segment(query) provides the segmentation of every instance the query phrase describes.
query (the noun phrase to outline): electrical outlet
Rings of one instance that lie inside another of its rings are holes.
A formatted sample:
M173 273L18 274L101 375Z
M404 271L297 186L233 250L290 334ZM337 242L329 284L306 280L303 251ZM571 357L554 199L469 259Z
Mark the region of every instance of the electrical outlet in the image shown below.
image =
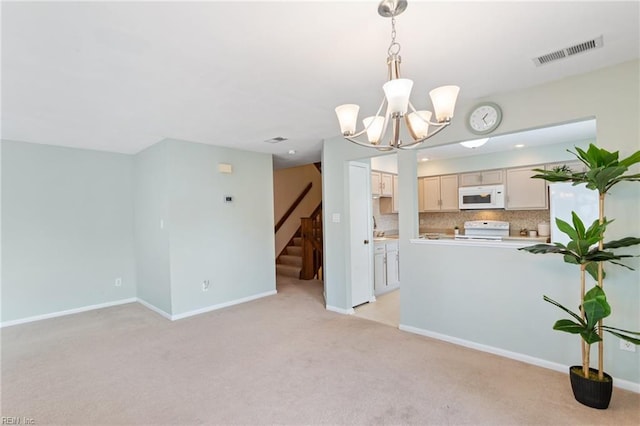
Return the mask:
M114 283L116 287L118 287L122 286L122 278L119 277L115 279L115 283Z
M208 291L208 290L210 286L210 281L208 280L204 280L202 283L202 291Z
M620 349L623 350L631 352L636 352L636 349L634 344L625 340L621 339L620 340Z

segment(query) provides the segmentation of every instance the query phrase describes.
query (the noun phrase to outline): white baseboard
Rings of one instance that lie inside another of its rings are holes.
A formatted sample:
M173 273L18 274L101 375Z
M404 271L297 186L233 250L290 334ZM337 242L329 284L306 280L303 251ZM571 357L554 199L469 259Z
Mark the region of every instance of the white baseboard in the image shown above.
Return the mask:
M334 306L328 305L326 305L326 310L346 315L351 315L355 313L354 309L353 308L347 309L339 308Z
M0 328L2 328L16 325L58 317L104 308L136 302L138 301L135 297L133 298L123 299L115 301L92 305L61 311L40 315L25 318L16 320L7 321L0 323Z
M254 295L243 298L230 301L187 312L175 315L171 315L170 319L173 321L216 310L235 305L247 302L269 296L277 294L276 290L270 291Z
M569 366L549 361L531 356L494 347L434 332L406 325L400 324L398 329L408 332L444 341L476 350L493 354L523 362L529 364L561 372L568 373ZM614 377L614 386L623 389L631 391L636 393L640 393L640 383L637 383Z
M145 307L157 313L167 319L172 320L172 315L159 308L140 298L137 298L136 301Z

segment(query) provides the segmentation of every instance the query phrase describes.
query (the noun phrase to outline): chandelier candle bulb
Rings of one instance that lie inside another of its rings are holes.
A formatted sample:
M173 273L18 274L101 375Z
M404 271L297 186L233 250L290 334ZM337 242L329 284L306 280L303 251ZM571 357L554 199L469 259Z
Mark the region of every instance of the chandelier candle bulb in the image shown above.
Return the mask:
M389 81L382 86L388 103L388 110L393 114L398 114L402 117L407 112L410 94L413 84L413 80L400 78Z
M355 133L357 118L359 110L359 106L355 104L346 104L336 107L335 109L339 122L342 134L344 135L346 134L350 135Z
M438 122L448 121L453 117L455 106L460 87L453 85L439 87L430 91L430 95L434 109L435 115Z
M367 136L370 143L374 144L378 144L381 138L384 122L384 117L378 116L372 116L364 119L363 122L364 125L367 130Z
M432 115L431 111L416 111L411 113L407 117L407 126L411 134L414 139L420 139L425 138L428 134L429 124Z

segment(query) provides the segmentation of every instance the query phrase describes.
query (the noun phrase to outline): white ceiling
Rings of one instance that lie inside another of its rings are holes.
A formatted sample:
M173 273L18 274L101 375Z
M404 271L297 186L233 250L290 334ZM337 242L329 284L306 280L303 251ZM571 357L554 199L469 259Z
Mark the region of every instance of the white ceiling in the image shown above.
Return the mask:
M322 140L340 134L333 109L344 102L360 103L362 112L375 112L386 76L386 56L390 33L390 21L377 15L377 1L217 2L2 2L2 138L133 154L163 139L172 138L274 154L276 168L319 161ZM460 99L477 99L616 64L639 57L640 2L621 2L422 2L410 0L406 13L397 18L397 37L402 46L403 75L415 80L414 94L426 94L431 87L453 83L461 86ZM558 62L535 68L531 58L602 35L605 47ZM289 140L273 145L263 141L280 135ZM425 97L412 100L417 107ZM291 148L298 152L291 157L287 153Z

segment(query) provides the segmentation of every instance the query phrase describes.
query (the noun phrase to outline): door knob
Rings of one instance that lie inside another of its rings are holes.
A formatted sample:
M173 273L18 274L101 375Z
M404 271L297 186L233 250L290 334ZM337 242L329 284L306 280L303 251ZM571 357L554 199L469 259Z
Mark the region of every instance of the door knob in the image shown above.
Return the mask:
M369 244L369 240L365 239L364 242L364 244Z

